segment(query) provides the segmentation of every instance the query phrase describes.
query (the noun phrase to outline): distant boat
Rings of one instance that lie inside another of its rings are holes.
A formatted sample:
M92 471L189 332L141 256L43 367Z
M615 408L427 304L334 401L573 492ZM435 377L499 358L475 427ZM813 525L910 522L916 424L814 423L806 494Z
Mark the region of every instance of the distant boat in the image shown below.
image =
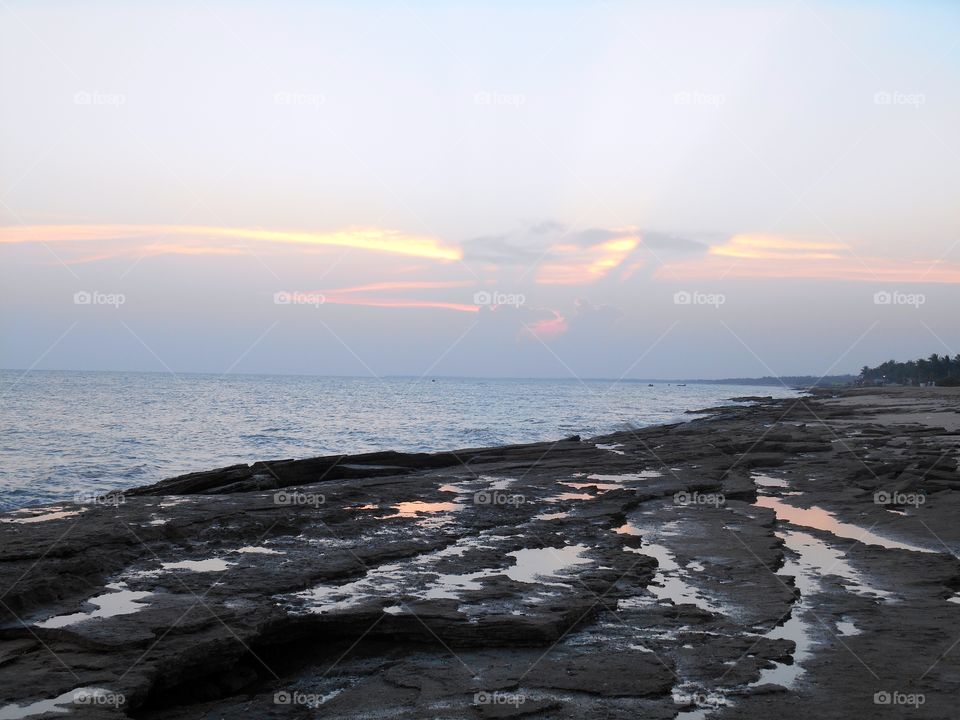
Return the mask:
M686 387L686 384L678 384L677 387Z
M652 383L648 383L648 387L653 387L654 385Z

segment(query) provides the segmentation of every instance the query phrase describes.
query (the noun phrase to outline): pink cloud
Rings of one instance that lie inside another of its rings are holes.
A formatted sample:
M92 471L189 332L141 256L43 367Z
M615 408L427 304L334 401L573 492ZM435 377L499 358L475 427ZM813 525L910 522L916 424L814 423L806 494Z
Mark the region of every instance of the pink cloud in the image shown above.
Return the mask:
M568 324L566 318L559 312L555 310L549 310L553 317L537 321L527 327L530 333L541 339L549 339L557 337L568 331Z

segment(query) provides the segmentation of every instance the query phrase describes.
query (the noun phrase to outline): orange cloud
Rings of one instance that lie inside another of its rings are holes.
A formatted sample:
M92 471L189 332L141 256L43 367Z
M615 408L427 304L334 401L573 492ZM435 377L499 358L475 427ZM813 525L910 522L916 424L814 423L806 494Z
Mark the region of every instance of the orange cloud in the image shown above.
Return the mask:
M792 239L777 236L742 234L730 238L725 244L711 247L708 254L729 257L751 259L813 259L817 260L838 259L844 257L840 252L850 250L846 244Z
M0 227L0 244L41 242L48 243L128 240L143 238L182 238L186 240L206 240L215 239L303 245L311 247L334 246L345 247L446 261L462 259L463 253L461 249L429 236L412 235L392 230L356 227L334 232L318 233L241 228L177 225L41 225L20 227L14 226ZM173 241L145 246L154 253L187 253L189 246Z
M324 291L321 293L327 303L335 304L390 308L428 308L445 309L463 312L478 312L481 308L475 304L404 298L370 296L369 294L384 291L424 290L456 288L474 285L473 281L466 280L460 281L453 280L449 281L386 281Z
M480 307L475 305L437 301L387 298L372 298L357 296L349 296L325 295L325 303L334 304L389 308L425 308L444 309L465 312L479 312Z
M462 281L393 281L374 283L338 289L329 292L338 294L343 293L353 293L386 290L429 289L435 289L465 287L475 285L473 281L466 280Z
M660 279L694 279L713 280L727 278L789 278L828 279L865 282L872 281L901 282L960 283L960 265L927 260L909 260L858 255L847 245L835 242L824 242L763 235L736 235L723 244L712 247L706 256L665 264L656 271L654 277Z
M625 235L596 245L582 246L575 244L558 244L551 247L550 251L561 257L557 260L546 263L540 267L535 280L541 284L555 284L566 285L590 283L603 278L612 270L619 266L639 244L639 236L624 233Z

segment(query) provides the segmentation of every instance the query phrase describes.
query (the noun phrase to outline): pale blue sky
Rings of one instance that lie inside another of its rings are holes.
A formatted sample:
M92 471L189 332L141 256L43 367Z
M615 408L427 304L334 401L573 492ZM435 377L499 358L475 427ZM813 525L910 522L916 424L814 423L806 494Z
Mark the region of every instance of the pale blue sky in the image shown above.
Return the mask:
M0 141L1 367L360 374L679 377L841 372L888 358L959 350L960 224L956 203L960 180L960 8L950 3L695 2L677 3L233 3L5 2L0 7ZM317 293L323 306L275 303L276 292ZM512 300L491 310L477 292Z

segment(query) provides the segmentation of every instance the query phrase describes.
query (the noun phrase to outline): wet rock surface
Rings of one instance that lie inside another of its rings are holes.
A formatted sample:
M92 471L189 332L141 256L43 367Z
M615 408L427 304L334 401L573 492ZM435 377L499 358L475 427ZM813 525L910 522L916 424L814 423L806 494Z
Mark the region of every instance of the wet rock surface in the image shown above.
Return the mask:
M960 396L948 389L859 392L776 401L763 397L713 410L690 422L623 432L597 438L423 455L388 453L259 463L188 475L81 506L70 503L0 515L0 719L66 712L78 717L321 717L472 718L524 717L631 718L954 717L960 682L959 472L960 432L943 419L957 414Z

